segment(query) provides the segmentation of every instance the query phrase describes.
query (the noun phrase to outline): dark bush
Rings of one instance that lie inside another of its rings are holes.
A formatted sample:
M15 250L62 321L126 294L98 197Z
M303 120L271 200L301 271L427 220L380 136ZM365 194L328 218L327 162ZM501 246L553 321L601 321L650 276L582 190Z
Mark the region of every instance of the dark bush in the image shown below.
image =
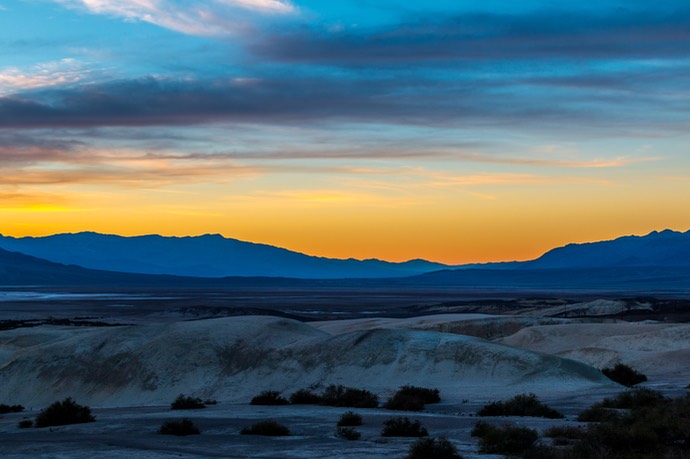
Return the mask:
M602 407L600 404L596 404L588 408L578 415L577 421L582 422L602 422L611 421L616 419L620 416L618 412L612 409Z
M378 406L379 401L378 396L367 390L347 387L340 385L330 385L325 390L322 396L321 404L327 406L349 407L362 408L373 408Z
M416 411L420 411L424 409L426 403L438 403L440 400L439 390L406 385L401 387L385 404L384 408L393 410Z
M496 428L495 427L486 422L482 421L478 421L473 428L471 432L471 437L477 437L481 438L493 429Z
M193 435L197 435L201 433L199 429L195 426L191 420L185 418L179 421L171 420L164 422L158 431L160 434L169 435L182 436Z
M430 404L437 403L441 401L440 394L439 390L434 388L426 388L414 386L406 385L399 388L397 394L403 395L417 397L421 399L426 404Z
M36 416L35 427L42 427L66 425L71 424L92 422L96 420L91 414L89 406L82 406L78 404L71 398L66 398L65 400L56 402L44 409Z
M549 428L544 431L544 436L552 438L563 438L567 439L572 440L583 438L585 431L584 427L574 426L556 426Z
M384 422L384 428L381 433L382 436L387 437L423 437L428 436L428 432L425 428L421 426L420 422L416 420L413 423L408 417L400 417L396 418L390 418Z
M629 366L618 362L613 368L608 367L601 370L603 374L612 380L627 387L631 387L642 382L648 381L646 375L638 372Z
M578 440L584 438L586 432L584 428L572 426L557 426L544 430L544 436L552 438L553 445L561 446L570 445L572 444L574 440Z
M24 429L25 428L30 428L34 426L34 424L33 420L27 419L22 419L18 424L18 428Z
M253 405L287 405L289 402L276 391L265 391L252 398L250 404Z
M262 421L254 424L250 427L245 427L239 432L244 435L252 435L275 436L287 436L291 434L288 428L274 420L268 420L266 421Z
M362 425L362 418L359 414L349 411L343 414L338 421L337 426L358 426Z
M171 410L178 410L201 409L206 407L203 401L199 398L188 396L183 395L185 394L180 394L171 405Z
M660 392L645 388L638 388L620 394L613 398L606 398L602 401L593 405L585 410L578 416L577 420L581 422L600 422L613 421L621 417L624 414L615 410L631 410L654 406L670 402L670 400L664 397Z
M353 428L347 427L338 427L336 434L337 437L352 441L357 440L361 437L361 433Z
M535 430L520 426L505 425L501 427L492 426L487 424L479 428L476 426L472 433L477 432L480 439L479 444L481 453L493 454L516 455L522 455L533 447L539 436Z
M213 405L217 405L218 403L218 401L213 399L207 399L203 401L203 404L207 406Z
M637 388L622 393L611 399L606 397L599 405L605 408L626 409L636 409L650 406L654 406L669 400L664 397L662 393L646 388Z
M551 408L547 405L539 401L535 394L520 394L509 400L504 402L492 402L484 406L477 414L479 416L518 416L541 417L555 419L564 417L561 413Z
M614 459L624 459L681 458L690 457L690 396L674 399L665 398L652 391L632 391L606 401L606 405L627 410L618 413L603 407L604 401L594 405L582 415L593 412L614 413L600 416L593 416L597 422L590 424L582 435L568 451L568 458L583 459L594 457L604 457Z
M391 410L414 411L419 411L424 410L425 404L422 398L412 395L408 395L402 394L398 392L384 404L384 408Z
M15 413L22 412L25 408L21 405L12 405L0 404L0 414Z
M291 404L320 404L322 400L321 396L307 389L301 389L291 394L290 399L289 398Z
M439 438L424 437L417 440L411 445L408 454L404 459L463 459L453 444L447 439L443 437Z

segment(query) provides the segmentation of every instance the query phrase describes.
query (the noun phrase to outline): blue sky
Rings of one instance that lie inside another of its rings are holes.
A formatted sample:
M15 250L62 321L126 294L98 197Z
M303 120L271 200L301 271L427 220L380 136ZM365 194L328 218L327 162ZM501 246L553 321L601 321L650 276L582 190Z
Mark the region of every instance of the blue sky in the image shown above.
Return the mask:
M686 2L606 1L588 3L565 1L343 1L215 0L200 2L160 0L13 0L0 2L0 173L0 218L8 222L0 231L16 235L88 230L135 234L147 233L182 234L213 233L270 243L320 255L404 259L418 256L454 262L529 258L554 245L667 228L686 230L690 225L684 206L690 187L687 147L690 127L690 8ZM430 227L438 237L425 238Z

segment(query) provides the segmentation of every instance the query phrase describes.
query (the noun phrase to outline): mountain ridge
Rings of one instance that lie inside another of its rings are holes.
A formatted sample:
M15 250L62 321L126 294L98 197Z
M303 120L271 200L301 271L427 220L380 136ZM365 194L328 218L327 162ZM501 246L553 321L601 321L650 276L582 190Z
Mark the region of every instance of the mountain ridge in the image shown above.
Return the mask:
M108 282L115 277L127 283L154 282L172 283L175 275L184 283L207 284L243 282L250 278L258 285L261 279L272 278L275 284L305 281L335 281L380 280L390 285L475 287L498 288L604 288L629 289L640 283L648 288L674 288L690 284L690 232L663 230L640 236L625 236L611 240L569 244L549 250L536 259L523 262L507 262L453 266L416 259L397 264L375 259L362 260L315 257L282 248L227 238L217 234L194 236L172 236L148 235L129 237L91 232L65 233L50 236L17 238L0 235L0 248L15 252L33 257L38 265L25 278L38 283L43 277L61 284L72 278L75 283ZM26 260L13 261L5 254L0 260L5 260L0 284L8 284L10 279L21 280L12 268L13 264L28 266ZM223 273L218 266L226 262L231 268Z
M398 263L375 259L358 260L353 258L341 259L313 256L266 244L243 241L216 234L208 234L197 236L164 236L153 234L130 237L92 232L79 232L37 237L15 237L0 235L0 248L26 254L57 263L72 264L91 269L132 273L222 278L237 276L256 276L335 279L344 278L368 278L403 277L450 267L449 265L416 259Z

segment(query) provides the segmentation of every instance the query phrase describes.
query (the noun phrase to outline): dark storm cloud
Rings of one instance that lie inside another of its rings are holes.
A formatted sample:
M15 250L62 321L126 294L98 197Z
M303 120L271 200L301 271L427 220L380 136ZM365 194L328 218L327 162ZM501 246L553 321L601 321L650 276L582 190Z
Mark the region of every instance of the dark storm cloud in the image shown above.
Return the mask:
M481 61L500 60L659 58L686 57L690 51L690 8L670 12L667 7L663 12L617 10L606 15L551 11L520 16L492 14L468 14L448 19L423 19L382 30L366 31L351 29L340 31L305 28L267 36L253 45L252 51L263 58L280 61L356 67L403 65L416 63Z

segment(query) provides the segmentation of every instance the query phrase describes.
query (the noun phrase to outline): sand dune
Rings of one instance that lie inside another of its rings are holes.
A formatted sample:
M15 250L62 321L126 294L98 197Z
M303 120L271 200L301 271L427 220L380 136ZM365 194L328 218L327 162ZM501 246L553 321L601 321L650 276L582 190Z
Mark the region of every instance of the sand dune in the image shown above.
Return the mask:
M94 406L124 406L166 404L181 392L225 401L245 402L261 390L272 388L287 393L306 386L322 387L333 383L369 388L384 397L402 383L439 387L447 401L457 402L470 397L488 399L509 396L525 391L569 392L601 387L611 387L611 383L592 367L570 360L516 348L472 337L439 332L378 328L333 335L301 322L264 316L247 316L185 322L105 328L43 326L29 329L16 329L0 333L0 374L2 399L37 407L66 396L74 396Z
M657 324L620 322L603 324L572 324L528 327L498 341L506 344L528 350L547 353L577 360L600 368L621 362L631 365L654 379L687 378L688 365L690 364L690 324Z

